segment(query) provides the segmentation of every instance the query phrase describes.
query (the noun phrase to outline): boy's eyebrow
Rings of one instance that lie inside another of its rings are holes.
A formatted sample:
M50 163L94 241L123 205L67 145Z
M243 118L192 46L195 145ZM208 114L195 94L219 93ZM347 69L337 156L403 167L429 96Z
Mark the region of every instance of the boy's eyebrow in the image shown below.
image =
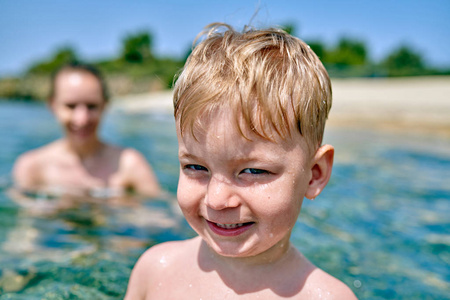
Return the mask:
M263 161L266 163L276 163L280 160L278 156L268 155L266 152L266 155L262 157L257 155L238 155L234 156L232 160L236 162L259 162ZM193 154L180 150L179 153L179 159L185 159L202 160L202 158Z
M198 157L197 156L192 154L185 151L180 150L179 153L179 158L189 158L198 159Z

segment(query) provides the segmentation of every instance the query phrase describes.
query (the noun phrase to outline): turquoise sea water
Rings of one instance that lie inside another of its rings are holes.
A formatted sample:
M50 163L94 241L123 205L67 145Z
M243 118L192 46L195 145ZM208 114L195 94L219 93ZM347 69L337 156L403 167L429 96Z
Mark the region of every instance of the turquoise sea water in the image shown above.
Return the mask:
M413 133L400 135L357 129L329 129L324 140L336 147L335 164L330 182L324 192L314 201L306 200L291 239L295 246L317 265L349 285L360 299L450 299L450 140L429 136L420 136ZM123 299L132 267L142 252L152 245L169 240L190 238L194 234L173 205L165 199L152 200L130 199L125 203L115 203L102 199L71 203L65 207L55 206L62 200L35 194L31 199L22 200L10 193L10 172L16 157L25 151L48 143L61 135L59 127L43 104L0 101L0 299ZM144 154L153 166L163 187L175 195L178 176L177 145L172 117L148 114L128 115L119 111L111 111L107 115L100 134L109 142L136 148Z

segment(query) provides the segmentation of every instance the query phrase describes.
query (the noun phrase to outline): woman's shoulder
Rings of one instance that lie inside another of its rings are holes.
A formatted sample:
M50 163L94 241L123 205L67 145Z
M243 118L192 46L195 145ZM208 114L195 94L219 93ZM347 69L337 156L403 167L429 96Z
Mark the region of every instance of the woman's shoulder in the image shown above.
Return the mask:
M116 149L112 151L117 151L118 154L119 152L120 158L120 164L123 166L128 167L132 167L137 166L143 163L143 162L147 163L147 162L143 154L137 150L133 148L122 148L114 146L115 148Z
M12 173L15 180L20 186L31 186L38 181L41 172L44 166L48 163L52 163L58 155L60 145L61 144L57 141L51 143L35 149L27 151L19 156L16 160L13 167Z
M120 155L118 171L116 178L120 178L121 179L116 181L124 183L128 186L132 187L137 193L152 197L156 197L160 195L161 190L155 173L143 154L132 148L126 148L121 151Z
M27 151L19 156L16 160L15 164L14 169L23 169L28 170L31 168L39 167L45 160L55 156L59 152L58 150L60 147L60 141L55 141L35 149Z

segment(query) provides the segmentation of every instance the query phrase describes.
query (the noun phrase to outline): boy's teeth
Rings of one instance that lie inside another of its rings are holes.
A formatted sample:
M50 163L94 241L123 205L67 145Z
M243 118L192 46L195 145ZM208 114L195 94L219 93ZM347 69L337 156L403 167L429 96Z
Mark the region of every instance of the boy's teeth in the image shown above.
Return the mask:
M232 229L240 227L244 225L244 223L230 224L224 224L216 223L217 226L223 228L228 229Z

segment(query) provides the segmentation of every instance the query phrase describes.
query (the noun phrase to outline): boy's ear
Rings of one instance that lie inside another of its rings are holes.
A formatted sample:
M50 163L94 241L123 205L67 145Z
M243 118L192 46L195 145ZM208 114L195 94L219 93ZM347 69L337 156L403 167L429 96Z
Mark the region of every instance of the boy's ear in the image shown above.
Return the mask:
M333 163L334 155L334 147L330 145L322 145L316 152L313 159L311 170L311 177L308 188L306 192L305 197L309 199L313 199L317 197L325 187L329 180L331 175Z

